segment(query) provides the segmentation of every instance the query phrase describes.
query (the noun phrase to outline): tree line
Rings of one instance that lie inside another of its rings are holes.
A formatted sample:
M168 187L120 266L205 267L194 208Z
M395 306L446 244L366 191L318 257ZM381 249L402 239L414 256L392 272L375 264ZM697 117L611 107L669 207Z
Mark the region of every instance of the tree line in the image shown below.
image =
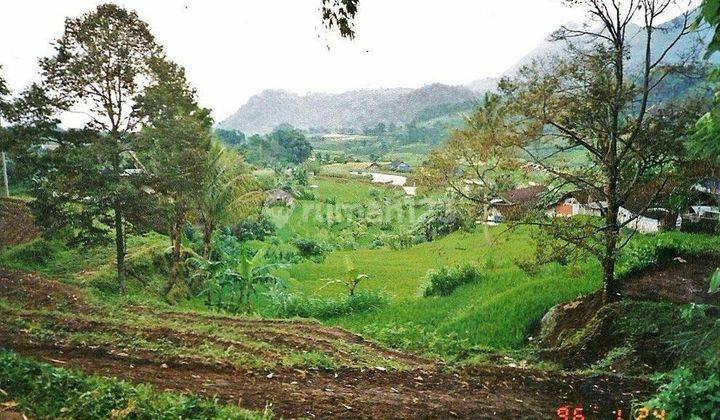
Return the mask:
M169 60L147 25L135 13L111 4L105 4L79 17L66 19L63 35L53 43L53 55L40 59L41 79L15 98L10 98L4 82L0 78L0 112L7 125L2 131L2 151L12 149L32 172L30 192L34 199L30 205L45 235L60 236L73 245L115 244L118 282L121 293L125 290L126 239L129 234L154 229L167 232L171 241L170 275L162 291L166 294L174 287L180 275L180 264L184 259L181 242L183 225L191 221L202 226L205 258L210 255L212 233L217 226L242 210L247 197L256 187L240 154L222 147L213 137L211 111L198 105L195 90L188 84L183 67ZM66 128L78 117L82 120L80 128Z

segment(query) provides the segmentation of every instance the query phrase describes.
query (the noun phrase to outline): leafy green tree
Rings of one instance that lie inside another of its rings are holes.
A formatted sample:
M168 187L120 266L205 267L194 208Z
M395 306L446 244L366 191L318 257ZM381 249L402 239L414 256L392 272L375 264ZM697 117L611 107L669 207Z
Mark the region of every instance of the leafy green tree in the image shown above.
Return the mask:
M720 0L704 0L700 8L700 19L708 23L714 30L714 35L708 47L707 52L708 56L720 50Z
M40 60L43 78L43 88L58 116L74 113L86 116L87 122L82 130L73 130L63 137L58 131L49 140L61 146L48 157L46 168L35 191L37 198L34 202L40 223L53 226L70 225L84 242L101 242L112 226L115 239L118 277L121 293L125 286L125 242L126 228L133 225L130 214L134 199L140 197L133 182L133 176L140 165L134 154L131 135L142 123L142 116L137 113L135 102L154 78L150 63L164 54L146 24L134 13L112 4L104 4L77 18L70 18L65 21L64 34L53 43L55 55Z
M144 94L138 101L138 110L147 120L142 130L137 136L145 171L149 174L149 183L159 201L159 207L168 225L172 249L170 277L163 287L162 292L166 296L179 281L182 255L182 228L197 211L197 195L202 193L204 185L204 174L212 141L210 110L197 106L195 91L189 87L182 67L163 59L157 59L150 63L157 78L155 83L146 89Z
M362 281L369 278L369 275L359 272L350 257L346 256L344 260L345 273L343 278L339 279L326 279L327 281L320 289L335 284L340 284L346 288L350 297L354 297L357 288Z
M697 126L697 130L691 141L691 147L692 151L696 157L710 160L715 166L720 165L720 144L717 140L720 135L720 99L717 93L720 82L720 67L716 66L710 73L708 78L714 85L716 93L714 99L713 107L699 119ZM705 0L700 9L700 19L710 25L715 30L713 39L707 48L706 56L708 56L716 52L720 49L720 0ZM713 176L716 177L720 175L716 170ZM700 21L696 22L699 26Z
M268 136L280 147L280 160L296 164L302 163L308 159L312 152L312 147L302 132L290 126L280 126Z
M499 95L487 94L484 101L466 121L465 127L453 131L443 146L433 150L422 173L424 179L427 184L434 187L449 188L458 197L477 207L483 218L483 222L487 221L491 201L513 186L516 181L514 175L518 167L518 159L511 147L514 138L506 127L508 110ZM484 223L486 241L489 241L489 233Z
M558 240L556 254L565 254L570 249L582 249L599 258L603 268L604 296L609 299L619 296L619 289L614 272L619 251L628 243L633 234L623 236L622 232L637 216L620 221L619 210L632 199L641 197L640 209L652 208L680 174L685 158L683 140L700 111L699 102L691 99L654 104L655 94L668 76L686 71L686 62L671 62L668 53L677 42L691 32L690 10L676 20L677 25L662 34L671 40L659 51L652 47L658 25L669 12L667 0L633 0L626 2L607 0L576 0L568 3L585 7L599 27L563 28L553 36L559 42L581 39L574 43L568 42L567 56L547 63L537 63L523 69L517 78L501 81L501 91L511 105L515 120L509 125L518 136L517 150L558 180L553 186L556 193L564 189L587 190L599 202L606 203L601 223L593 219L567 218L538 219L537 223ZM627 43L633 23L638 18L646 24L640 34L644 43L637 70L626 67L630 53ZM569 153L577 153L588 159L588 165L571 165L566 158ZM593 49L584 47L590 43Z
M241 131L230 129L215 129L215 136L229 146L238 147L244 143L246 138L245 134Z
M251 258L236 249L226 250L221 249L222 257L217 261L197 260L200 267L198 274L205 277L205 288L201 294L205 296L206 304L233 313L252 311L252 300L256 293L259 286L264 284L281 282L280 278L273 274L273 269L282 267L282 264L268 262L264 250L257 251Z

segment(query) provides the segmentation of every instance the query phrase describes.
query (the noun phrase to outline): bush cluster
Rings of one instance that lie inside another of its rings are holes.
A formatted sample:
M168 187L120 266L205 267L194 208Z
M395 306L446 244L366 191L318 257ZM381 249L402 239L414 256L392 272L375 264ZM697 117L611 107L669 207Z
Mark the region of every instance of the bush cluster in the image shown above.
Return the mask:
M437 270L429 270L426 276L426 285L423 294L425 297L434 296L446 296L452 293L459 286L477 281L480 277L480 273L476 267L471 265L464 265L457 267L443 267Z
M277 289L268 293L270 310L273 317L288 318L297 317L318 319L323 320L340 317L348 314L368 311L378 309L385 306L390 302L388 297L375 291L359 291L352 295L346 295L330 298L304 297L285 290Z
M323 242L314 239L301 237L297 237L292 240L292 244L296 246L302 256L306 258L310 258L316 260L320 259L324 259L324 256L331 250L329 246Z
M269 236L274 236L276 233L276 227L270 218L264 215L259 215L261 216L246 218L231 228L232 233L239 241L256 240L262 241Z

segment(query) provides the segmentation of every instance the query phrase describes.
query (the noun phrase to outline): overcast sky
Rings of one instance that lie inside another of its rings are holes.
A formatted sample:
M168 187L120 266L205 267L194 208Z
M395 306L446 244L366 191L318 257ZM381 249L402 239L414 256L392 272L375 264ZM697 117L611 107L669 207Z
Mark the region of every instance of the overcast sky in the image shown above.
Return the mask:
M319 10L321 0L157 0L126 0L113 2L135 10L147 22L172 59L186 67L189 79L198 92L202 105L211 107L218 122L232 113L252 95L266 89L282 89L299 93L312 91L337 92L354 89L388 87L416 87L435 82L463 84L478 78L498 75L529 51L561 24L582 19L582 11L565 8L559 0L361 0L356 23L357 38L353 41L343 40L322 28ZM19 90L38 78L37 58L51 54L50 42L61 35L65 16L79 16L101 2L93 0L4 0L0 6L0 64L12 89Z

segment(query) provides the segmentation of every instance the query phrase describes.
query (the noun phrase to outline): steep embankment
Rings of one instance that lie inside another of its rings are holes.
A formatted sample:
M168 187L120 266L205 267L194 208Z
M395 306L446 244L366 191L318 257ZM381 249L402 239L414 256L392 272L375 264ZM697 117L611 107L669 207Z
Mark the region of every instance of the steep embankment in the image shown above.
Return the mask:
M671 370L683 363L701 364L707 359L720 354L720 340L716 334L720 317L720 294L708 293L710 279L716 268L720 266L720 254L684 255L676 251L649 268L622 280L619 301L603 304L600 293L595 293L580 299L555 306L543 319L539 345L544 356L571 368L593 368L601 370L611 370L632 374L649 374L654 372Z

